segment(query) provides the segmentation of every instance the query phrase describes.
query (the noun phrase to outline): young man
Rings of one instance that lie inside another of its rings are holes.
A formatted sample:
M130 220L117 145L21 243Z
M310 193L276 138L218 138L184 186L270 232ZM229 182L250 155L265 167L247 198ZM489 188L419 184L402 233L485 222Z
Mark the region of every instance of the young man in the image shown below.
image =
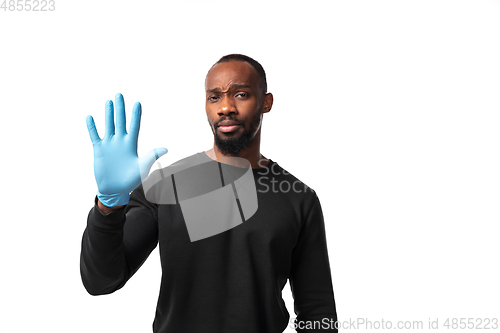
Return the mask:
M87 123L94 148L94 168L98 189L94 207L90 211L82 241L81 274L84 286L91 295L108 294L120 289L140 267L155 247L159 244L163 272L153 331L159 333L227 333L274 333L283 332L288 325L290 317L280 293L289 278L294 299L295 325L298 332L335 332L336 310L332 285L324 223L320 202L315 192L276 163L260 154L260 138L263 115L271 110L274 98L267 90L265 72L259 63L244 55L232 54L221 58L209 71L206 78L206 113L214 138L213 148L193 155L153 173L145 180L154 161L168 151L164 148L155 149L142 159L137 159L137 141L141 112L140 103L134 106L129 134L125 129L125 115L123 98L119 93L116 97L116 129L115 133L113 103L109 100L106 106L106 132L103 139L99 139L92 117L87 117Z

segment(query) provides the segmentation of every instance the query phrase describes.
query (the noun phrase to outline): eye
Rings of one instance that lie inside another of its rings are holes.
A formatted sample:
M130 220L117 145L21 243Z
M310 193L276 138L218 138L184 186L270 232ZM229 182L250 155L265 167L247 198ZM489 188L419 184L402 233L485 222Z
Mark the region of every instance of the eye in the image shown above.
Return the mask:
M245 92L240 92L236 94L236 96L240 96L240 97L244 98L248 97L248 94Z
M218 96L210 96L206 99L211 102L215 102L218 98Z

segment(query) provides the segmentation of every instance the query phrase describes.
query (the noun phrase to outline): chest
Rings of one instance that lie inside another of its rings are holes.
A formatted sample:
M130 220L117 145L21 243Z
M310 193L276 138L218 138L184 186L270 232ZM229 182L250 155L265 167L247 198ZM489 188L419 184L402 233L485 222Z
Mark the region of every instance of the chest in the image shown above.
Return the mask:
M267 251L277 251L289 249L293 249L299 235L303 221L300 209L285 197L271 192L258 192L257 200L258 206L254 214L247 218L242 217L242 210L236 202L229 202L229 200L216 200L208 207L188 210L180 204L166 205L161 205L158 214L159 241L173 250L177 249L202 246L203 244L212 245L220 243L243 244L249 244L253 247L261 248ZM211 236L193 240L194 226L200 230L194 230Z

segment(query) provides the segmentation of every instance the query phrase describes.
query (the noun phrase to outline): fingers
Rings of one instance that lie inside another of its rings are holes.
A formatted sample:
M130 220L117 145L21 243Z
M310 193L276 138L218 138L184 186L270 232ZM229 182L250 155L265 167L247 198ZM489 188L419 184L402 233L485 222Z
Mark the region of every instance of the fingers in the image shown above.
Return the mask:
M116 111L115 109L116 117L116 134L118 134L122 135L126 134L126 124L125 109L124 100L122 94L118 93L115 97L115 105Z
M87 126L90 136L93 145L100 141L100 137L99 136L92 116L88 115L86 119L86 122Z
M105 137L110 137L114 135L115 133L114 115L114 111L113 102L110 100L108 100L105 107Z
M142 111L141 104L138 102L136 102L133 108L133 109L130 126L129 130L129 134L131 135L137 140L139 132L140 127L140 123Z

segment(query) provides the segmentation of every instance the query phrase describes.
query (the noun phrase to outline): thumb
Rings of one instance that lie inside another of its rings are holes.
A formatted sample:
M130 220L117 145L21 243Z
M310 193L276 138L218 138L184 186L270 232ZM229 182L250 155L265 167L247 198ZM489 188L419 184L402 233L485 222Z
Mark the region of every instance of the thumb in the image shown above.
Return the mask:
M145 156L141 158L139 164L140 162L141 175L149 173L149 171L155 161L162 156L164 155L169 151L165 148L163 147L161 148L157 148L152 150Z
M150 163L153 163L159 158L167 153L169 151L166 148L162 147L161 148L157 148L152 150L150 153L152 153L155 157L155 159Z

